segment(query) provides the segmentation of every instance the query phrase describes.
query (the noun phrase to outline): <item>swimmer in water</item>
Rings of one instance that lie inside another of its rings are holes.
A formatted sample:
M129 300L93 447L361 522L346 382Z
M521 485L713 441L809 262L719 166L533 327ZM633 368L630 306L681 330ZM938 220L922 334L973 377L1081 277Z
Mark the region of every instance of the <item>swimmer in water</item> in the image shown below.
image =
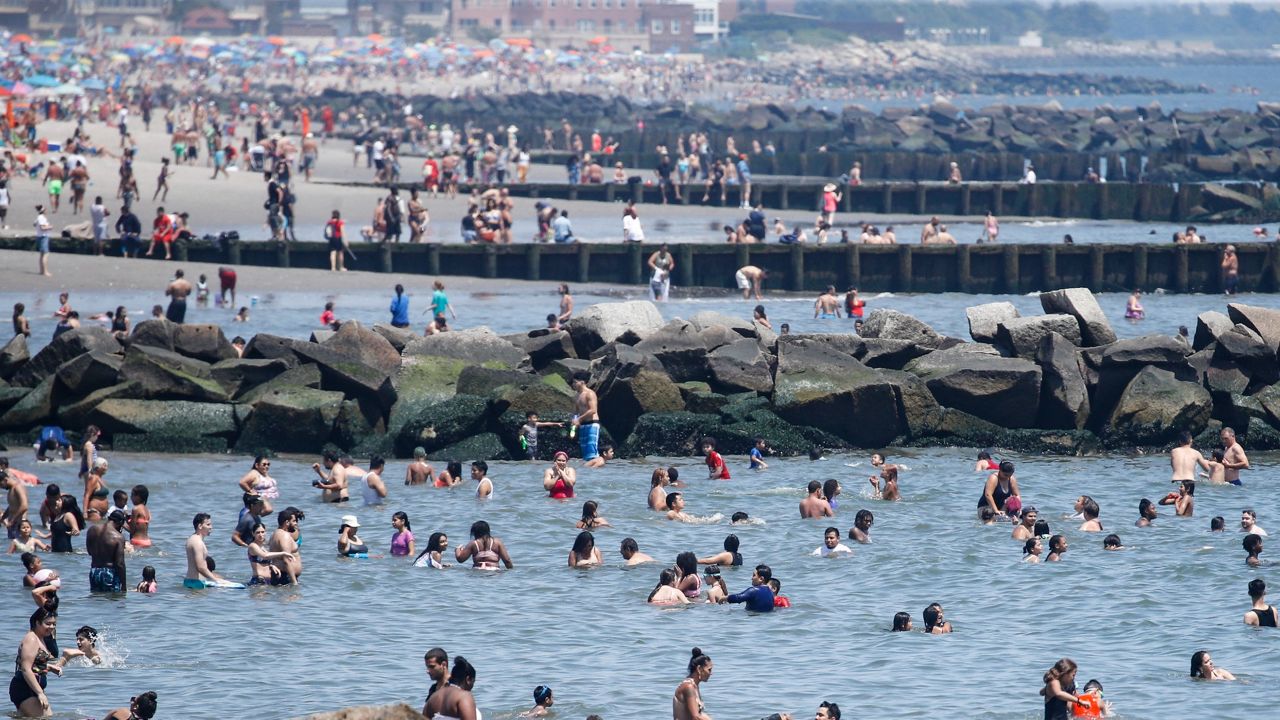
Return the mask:
M1017 482L1014 464L1007 460L1000 463L997 472L990 474L986 481L982 495L977 504L977 508L989 507L999 515L1003 515L1005 511L1005 501L1011 497L1021 497Z
M864 509L860 509L855 515L854 525L848 532L848 538L861 544L870 544L872 541L870 537L870 531L874 522L874 516L871 511Z
M1049 552L1046 558L1046 562L1057 562L1061 560L1061 556L1068 550L1068 543L1065 537L1061 535L1055 535L1050 538L1049 545Z
M1242 546L1247 553L1246 564L1252 567L1256 567L1261 565L1260 555L1263 550L1263 540L1262 536L1255 534L1248 534L1242 541Z
M823 544L814 550L810 555L826 558L851 556L854 551L840 542L840 534L838 529L834 527L827 527L824 532L824 537Z
M433 482L435 470L427 461L427 453L423 447L415 447L413 451L413 461L406 467L405 485L412 485L429 484Z
M835 516L831 506L823 494L823 484L817 480L811 480L807 486L807 496L799 504L799 512L802 519L829 517Z
M613 445L608 443L601 443L599 450L599 455L585 462L583 467L593 468L597 468L605 466L607 462L613 460L615 456L615 449Z
M355 515L342 515L337 544L337 552L340 557L368 557L368 547L359 538L357 533L360 526L358 519Z
M549 709L553 706L554 702L553 692L551 688L543 685L540 685L534 689L533 694L535 705L532 709L519 715L519 717L541 717L549 714Z
M147 504L149 499L149 489L144 485L136 485L131 489L130 498L133 505L132 511L128 518L127 528L130 535L129 542L133 548L147 548L153 544L149 537L149 527L151 523L151 515Z
M590 530L605 527L612 527L608 520L598 515L598 505L597 501L591 500L585 502L583 506L581 519L576 523L575 528L583 530Z
M1266 582L1261 578L1256 578L1248 583L1248 591L1252 604L1251 609L1244 614L1244 624L1257 627L1277 627L1280 622L1280 614L1275 607L1267 604L1265 599L1266 589Z
M1083 532L1103 532L1103 527L1099 519L1100 511L1098 503L1088 495L1080 496L1078 503L1085 522L1078 528Z
M1216 516L1211 519L1210 532L1225 532L1225 518L1222 516Z
M620 552L627 566L632 566L645 563L655 562L654 558L640 551L637 542L632 538L628 537L623 539L620 546Z
M685 505L682 493L676 492L672 492L666 496L666 504L667 510L666 517L670 520L684 522L693 522L697 519L684 511Z
M691 601L676 587L676 573L673 569L667 568L661 571L658 583L648 597L646 602L650 604L663 605L687 604Z
M570 499L574 497L574 486L576 482L576 472L573 468L568 466L568 454L563 451L557 451L554 456L553 465L545 470L542 485L550 498L559 500Z
M694 553L686 551L678 554L675 563L675 568L677 575L677 588L691 600L697 600L701 594L702 583L698 575L697 559Z
M665 488L669 485L669 478L667 469L659 467L654 470L651 476L651 488L648 494L647 504L650 510L664 512L666 511L666 492Z
M688 672L686 677L678 686L673 696L672 706L673 712L673 720L711 720L711 716L706 713L700 694L700 686L709 680L713 671L713 664L710 657L704 654L700 648L694 647L688 666Z
M883 485L878 485L876 476L871 476L869 480L873 487L873 497L887 501L900 501L901 497L898 485L898 466L886 464L881 469L879 478L883 480Z
M763 460L763 456L767 449L765 438L756 437L749 455L750 465L750 469L755 470L763 470L768 468L767 463Z
M842 494L842 487L839 481L833 478L831 478L823 482L823 495L827 502L833 512L837 510L839 502L837 497Z
M394 557L404 557L416 555L415 539L411 528L411 524L407 514L402 511L396 511L392 517L391 524L394 531L391 541L390 554Z
M909 613L904 611L900 611L894 614L891 630L895 632L910 632L913 628L911 619Z
M157 709L157 693L153 691L147 691L130 699L129 707L115 709L104 716L103 720L150 720L155 717Z
M997 514L989 507L984 507L978 508L978 515L980 523L984 526L996 525Z
M707 592L707 603L721 603L729 595L727 586L721 575L719 567L714 565L710 565L703 569Z
M729 480L731 476L729 471L722 457L716 450L716 442L714 438L707 437L702 439L701 444L701 450L706 459L706 464L708 468L708 479L713 480Z
M19 522L17 527L16 536L12 539L7 554L46 552L50 550L50 546L34 535L33 525L24 516ZM45 538L50 537L46 532L40 535Z
M1197 466L1209 470L1209 464L1200 453L1192 447L1193 438L1191 432L1183 430L1179 436L1179 445L1170 450L1171 481L1176 483L1181 481L1194 479Z
M749 514L743 511L735 511L731 517L731 524L738 525L753 524L753 520L750 518Z
M478 499L489 499L493 496L494 487L493 482L487 476L487 471L488 467L486 462L482 460L476 460L471 465L471 476L473 480L477 481L476 495Z
M1190 676L1194 679L1231 681L1236 679L1234 675L1225 669L1215 666L1208 650L1201 650L1194 653L1190 662Z
M935 602L924 609L922 616L924 623L924 633L933 635L946 634L953 632L951 624L945 620L944 613L942 606Z
M341 463L339 453L333 450L325 450L322 455L322 463L313 463L312 468L319 478L312 481L312 486L322 490L322 501L328 503L339 503L349 501L347 471L345 466Z
M1037 537L1032 537L1025 540L1023 551L1024 555L1023 562L1032 563L1041 563L1040 555L1043 553L1043 546L1041 540Z
M1109 534L1104 538L1103 545L1103 549L1106 551L1116 551L1125 549L1118 535L1114 534Z
M261 522L255 522L251 529L251 540L246 547L251 569L250 585L270 585L275 586L287 583L282 572L274 561L282 559L294 559L293 553L281 551L274 552L267 550L267 529Z
M596 566L602 564L602 557L600 551L595 544L594 536L588 531L584 530L578 534L568 555L568 567L577 567Z
M194 589L202 589L210 585L221 584L227 582L209 567L209 556L204 539L212 532L212 526L211 516L206 513L197 513L193 519L193 533L186 542L187 571L184 580L184 586Z
M434 532L429 537L424 551L416 557L414 563L414 567L426 567L434 569L444 569L452 566L444 561L445 557L443 553L448 550L448 539L447 534L440 532Z
M153 594L157 592L158 587L156 579L156 570L154 566L148 565L142 569L142 579L135 588L135 592L147 594Z
M1014 527L1011 537L1015 540L1024 541L1034 537L1034 527L1038 518L1038 510L1033 506L1027 506L1022 509L1019 524Z
M998 462L993 459L991 451L986 449L979 451L975 465L974 472L985 472L989 473L998 470L999 466Z
M514 565L501 539L492 537L489 524L482 520L473 523L470 532L472 539L468 544L458 547L455 551L455 560L460 563L465 562L470 558L474 569L498 569L499 561L508 569L512 569Z
M1211 454L1212 459L1206 462L1207 468L1207 472L1203 471L1199 473L1200 477L1205 479L1212 484L1226 484L1225 474L1226 468L1223 462L1226 453L1221 449L1214 449Z
M261 515L269 515L275 511L270 501L279 498L279 493L277 483L269 474L271 459L263 455L259 455L254 458L253 466L239 481L239 486L243 493L255 494L263 499L263 507Z
M1128 299L1126 305L1125 318L1131 320L1141 320L1145 318L1145 311L1140 301L1141 291L1135 288Z
M1142 498L1139 504L1139 518L1135 524L1138 527L1146 527L1151 525L1158 515L1155 504L1146 498Z
M734 534L728 534L723 541L723 551L710 556L696 559L698 564L735 567L743 565L743 557L739 551L740 543L739 538Z
M1159 501L1159 505L1174 505L1176 517L1192 517L1194 510L1194 503L1195 481L1191 480L1182 480L1178 490L1167 495Z
M463 482L461 463L456 461L449 461L446 465L446 469L437 475L435 480L433 486L437 488L447 488L455 486Z
M1080 706L1080 700L1075 694L1076 690L1075 681L1077 666L1075 662L1068 658L1062 658L1043 676L1044 687L1039 692L1044 698L1044 720L1068 720L1071 716L1070 705Z

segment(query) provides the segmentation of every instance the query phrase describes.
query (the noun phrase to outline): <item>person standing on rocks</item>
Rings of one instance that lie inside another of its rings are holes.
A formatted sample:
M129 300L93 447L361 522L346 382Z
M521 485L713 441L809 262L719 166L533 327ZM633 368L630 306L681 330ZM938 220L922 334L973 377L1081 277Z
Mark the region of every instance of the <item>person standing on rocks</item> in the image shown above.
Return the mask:
M735 274L735 279L737 286L743 293L743 299L749 299L754 291L755 300L762 300L761 288L762 282L768 276L766 271L753 265L748 265L739 269Z
M124 539L120 532L125 523L126 516L121 510L115 510L108 516L107 522L91 526L86 535L86 549L91 557L91 568L89 572L90 592L127 593Z
M950 163L947 181L948 184L959 184L963 181L962 174L957 162L953 162Z
M165 317L170 321L179 324L184 323L186 310L186 299L192 291L192 284L185 279L183 269L175 270L174 280L166 287L165 295L171 298Z
M576 432L579 442L583 460L590 461L599 456L598 448L600 425L597 394L586 385L589 379L588 373L580 371L573 375L572 387L577 394L575 398L575 415L571 421L571 433Z
M1234 430L1229 427L1224 427L1220 433L1220 437L1224 450L1223 464L1225 468L1224 478L1229 484L1240 485L1239 471L1243 469L1250 469L1250 463L1241 445L1237 442Z
M1223 276L1223 284L1224 294L1229 295L1236 295L1239 279L1239 260L1236 253L1236 249L1234 245L1229 244L1225 247L1221 265Z

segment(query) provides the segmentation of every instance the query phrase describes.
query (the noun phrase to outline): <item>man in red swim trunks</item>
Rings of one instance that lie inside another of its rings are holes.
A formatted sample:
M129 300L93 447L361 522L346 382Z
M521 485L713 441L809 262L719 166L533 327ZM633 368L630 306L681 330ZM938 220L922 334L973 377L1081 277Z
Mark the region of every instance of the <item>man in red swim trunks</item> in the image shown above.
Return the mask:
M227 303L227 293L230 292L231 296L231 305L234 306L236 299L236 286L237 276L235 270L225 266L218 268L218 275L220 283L220 295L221 301L225 306Z

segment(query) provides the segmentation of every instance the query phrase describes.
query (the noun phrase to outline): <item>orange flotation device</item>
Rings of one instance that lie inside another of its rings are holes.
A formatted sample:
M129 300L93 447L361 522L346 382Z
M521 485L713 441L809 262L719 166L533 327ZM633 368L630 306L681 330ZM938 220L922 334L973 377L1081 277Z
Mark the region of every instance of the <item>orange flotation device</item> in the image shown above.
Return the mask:
M1072 706L1073 717L1091 719L1099 719L1103 717L1103 701L1101 696L1097 691L1078 695L1079 703Z
M25 484L34 486L40 484L40 480L36 475L12 468L9 468L7 472L10 477L21 480Z

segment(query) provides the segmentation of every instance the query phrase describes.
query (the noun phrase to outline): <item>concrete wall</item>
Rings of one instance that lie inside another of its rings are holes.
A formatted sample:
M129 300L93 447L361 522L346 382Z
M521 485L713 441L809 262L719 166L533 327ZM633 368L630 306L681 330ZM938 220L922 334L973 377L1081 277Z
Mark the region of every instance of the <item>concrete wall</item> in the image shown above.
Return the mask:
M1221 245L1128 244L1124 245L959 245L955 246L875 245L784 246L780 245L686 244L670 247L678 262L672 284L683 287L733 288L736 269L751 263L769 272L765 286L770 290L817 291L830 284L842 290L852 284L864 291L999 293L1016 293L1084 286L1099 292L1162 288L1170 292L1221 292ZM546 244L488 245L356 245L359 261L347 263L354 270L576 283L590 282L637 286L647 281L645 262L657 245L589 244L563 245ZM177 260L203 263L328 269L328 249L325 243L298 243L283 247L264 242L236 243L222 249L207 241L175 244ZM1280 292L1280 247L1273 243L1236 244L1240 262L1240 291ZM55 252L89 253L88 242L58 239L52 244ZM32 249L35 242L29 238L8 238L0 241L0 249Z

